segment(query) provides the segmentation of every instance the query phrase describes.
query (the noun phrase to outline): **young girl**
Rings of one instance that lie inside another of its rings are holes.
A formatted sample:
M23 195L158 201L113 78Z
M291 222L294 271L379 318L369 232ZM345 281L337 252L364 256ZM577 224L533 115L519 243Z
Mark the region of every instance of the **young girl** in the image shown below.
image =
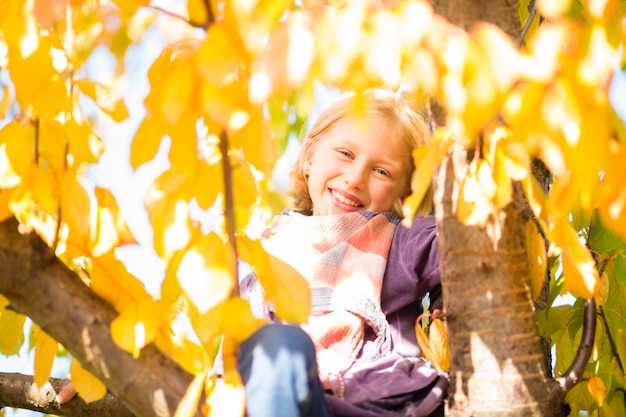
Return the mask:
M427 293L436 298L440 291L438 251L434 219L429 214L431 203L427 197L409 229L400 224L402 200L410 194L410 179L413 169L411 151L429 140L428 131L422 119L409 102L386 90L373 90L365 93L365 119L354 114L355 96L346 96L334 103L319 116L305 140L291 174L294 211L285 211L262 236L263 248L299 271L311 286L311 314L307 325L270 324L261 328L240 346L237 366L245 384L247 417L311 416L362 417L443 415L443 402L448 375L437 373L420 355L414 328L416 319L422 311L421 300ZM272 317L271 307L262 301L262 290L253 276L248 276L241 284L243 295L248 298L256 314Z

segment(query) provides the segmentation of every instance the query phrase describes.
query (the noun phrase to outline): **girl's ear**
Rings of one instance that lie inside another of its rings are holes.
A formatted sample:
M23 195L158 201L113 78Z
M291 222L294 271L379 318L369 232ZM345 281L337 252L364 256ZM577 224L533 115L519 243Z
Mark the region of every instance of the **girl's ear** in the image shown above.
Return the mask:
M307 172L312 164L313 154L314 156L315 143L308 137L303 144L303 149L302 170Z

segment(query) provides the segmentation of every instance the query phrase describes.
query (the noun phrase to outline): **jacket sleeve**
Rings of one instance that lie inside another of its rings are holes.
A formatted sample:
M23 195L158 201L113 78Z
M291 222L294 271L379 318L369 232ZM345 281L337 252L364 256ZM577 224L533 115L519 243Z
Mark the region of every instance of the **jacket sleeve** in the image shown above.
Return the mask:
M434 217L416 217L409 229L399 224L393 239L389 254L381 296L382 306L386 313L395 311L421 298L427 293L438 296L440 291L440 273L437 234L436 226Z

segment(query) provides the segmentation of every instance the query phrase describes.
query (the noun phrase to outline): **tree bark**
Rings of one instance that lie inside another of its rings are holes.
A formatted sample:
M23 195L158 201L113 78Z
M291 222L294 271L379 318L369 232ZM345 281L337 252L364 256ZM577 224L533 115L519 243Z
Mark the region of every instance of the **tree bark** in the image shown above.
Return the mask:
M56 394L69 382L64 379L51 378L49 382L39 389L35 383L32 377L16 373L0 373L0 408L5 407L24 409L41 413L72 417L72 416L95 417L130 417L134 416L117 397L109 393L102 399L89 404L85 403L79 396L75 397L66 404L60 405L55 400Z
M448 416L554 416L559 414L563 395L550 375L538 331L535 312L528 285L528 269L525 236L525 226L530 214L519 186L515 187L513 201L509 206L492 216L484 226L466 226L456 218L456 203L462 181L467 171L467 155L462 145L458 143L451 147L443 163L435 172L435 202L440 248L444 310L451 353L450 388L448 395ZM520 25L517 16L517 2L510 0L487 1L431 1L435 10L453 23L467 30L477 21L485 21L496 25L515 39L519 37ZM434 111L436 125L445 125L445 113Z
M14 217L0 223L0 291L10 302L10 307L29 317L43 330L59 342L88 370L104 383L113 394L117 397L137 416L172 416L194 377L154 345L146 345L137 359L114 343L110 330L110 324L117 314L112 307L88 288L75 273L54 256L52 251L36 233L22 234L18 233L18 223ZM202 416L198 407L196 415Z

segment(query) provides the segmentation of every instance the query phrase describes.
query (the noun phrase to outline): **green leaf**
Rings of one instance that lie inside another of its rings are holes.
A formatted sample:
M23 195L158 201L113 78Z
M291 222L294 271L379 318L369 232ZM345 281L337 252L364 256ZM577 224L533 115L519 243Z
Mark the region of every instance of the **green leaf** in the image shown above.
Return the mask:
M626 248L626 243L609 229L605 227L597 213L594 213L592 224L590 228L589 243L592 249L596 252L602 255L610 255L616 252L623 253Z
M625 306L626 294L626 287L619 284L616 280L610 278L609 286L610 290L606 301L603 310L606 321L611 338L614 343L617 354L622 364L626 363L626 310Z
M570 305L563 305L557 307L545 309L538 313L538 318L539 330L542 337L550 337L557 332L564 329L570 322L576 310Z

